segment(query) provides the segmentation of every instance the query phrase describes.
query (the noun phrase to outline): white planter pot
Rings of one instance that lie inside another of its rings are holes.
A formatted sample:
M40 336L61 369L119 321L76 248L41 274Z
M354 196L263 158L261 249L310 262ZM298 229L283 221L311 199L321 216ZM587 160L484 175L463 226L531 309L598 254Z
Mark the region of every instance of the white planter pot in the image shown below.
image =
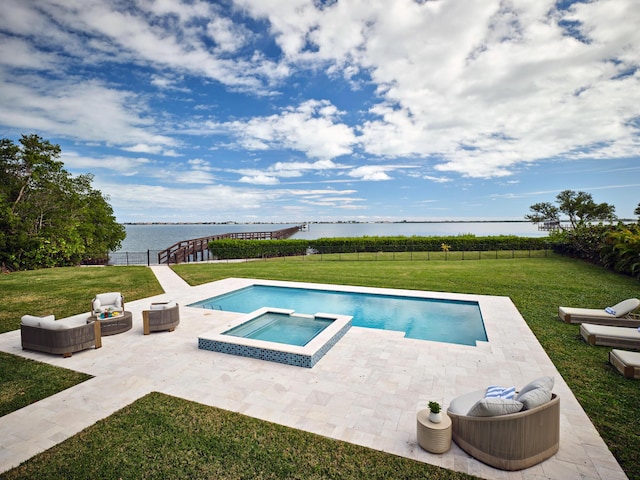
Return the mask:
M439 411L439 413L435 413L431 412L429 414L429 420L433 423L440 423L442 420L442 415Z

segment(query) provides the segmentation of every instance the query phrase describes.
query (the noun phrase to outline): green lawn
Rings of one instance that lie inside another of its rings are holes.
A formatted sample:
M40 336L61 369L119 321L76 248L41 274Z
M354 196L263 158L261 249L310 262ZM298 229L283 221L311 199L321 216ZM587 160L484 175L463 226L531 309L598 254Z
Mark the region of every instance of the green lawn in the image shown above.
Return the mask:
M557 306L604 307L625 298L640 296L640 283L629 277L620 276L584 262L552 256L537 258L409 261L397 259L352 261L345 258L335 261L330 257L309 261L303 257L239 263L179 265L174 269L192 285L230 277L241 277L442 291L510 296L629 477L640 479L639 440L640 382L625 379L607 363L608 348L589 346L580 339L577 325L567 325L557 320ZM117 478L134 465L151 478L294 478L292 467L304 471L300 478L466 478L459 474L382 453L356 447L257 420L168 397L155 394L144 398L7 474L6 478L58 478L65 467L66 478L81 478L83 472L105 472L104 477ZM0 292L11 290L11 296L31 298L12 301L0 314L0 324L5 331L18 328L20 314L43 312L32 309L49 296L49 288L59 283L72 284L80 278L89 285L92 275L100 276L95 285L110 279L113 286L99 291L120 290L130 299L158 294L159 288L145 267L119 267L115 268L65 269L17 273L0 277ZM54 294L62 298L55 314L59 316L88 310L86 291L62 288ZM256 464L243 451L268 450L274 458L273 464L255 470ZM0 373L1 388L18 389L15 378L9 381ZM252 434L245 436L246 428L222 428L231 425L244 425L250 421ZM313 451L303 456L298 445L306 445ZM7 358L0 355L0 372L4 372ZM224 458L224 469L219 471L218 458ZM32 287L37 276L39 288L34 291ZM144 473L129 478L145 478Z

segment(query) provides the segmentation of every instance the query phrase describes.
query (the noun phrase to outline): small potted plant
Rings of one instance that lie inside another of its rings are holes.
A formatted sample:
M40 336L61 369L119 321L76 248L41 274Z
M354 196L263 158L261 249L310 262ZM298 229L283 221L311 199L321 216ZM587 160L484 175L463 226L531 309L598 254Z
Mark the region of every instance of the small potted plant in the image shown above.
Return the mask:
M440 423L442 420L441 407L439 403L434 401L429 401L428 406L430 411L429 416L429 420L433 423Z

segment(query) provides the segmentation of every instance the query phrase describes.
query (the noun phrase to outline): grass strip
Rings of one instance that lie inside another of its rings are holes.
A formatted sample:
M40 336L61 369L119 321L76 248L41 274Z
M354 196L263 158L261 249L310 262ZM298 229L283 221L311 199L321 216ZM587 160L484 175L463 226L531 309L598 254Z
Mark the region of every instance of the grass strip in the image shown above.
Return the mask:
M418 478L441 479L464 479L473 477L409 459L268 422L231 412L154 392L149 394L76 435L4 474L4 480L33 479L82 479L89 478L127 479L278 479L413 479Z
M48 364L31 360L0 352L0 416L10 413L42 399L46 398L59 392L91 378L90 375L52 366Z

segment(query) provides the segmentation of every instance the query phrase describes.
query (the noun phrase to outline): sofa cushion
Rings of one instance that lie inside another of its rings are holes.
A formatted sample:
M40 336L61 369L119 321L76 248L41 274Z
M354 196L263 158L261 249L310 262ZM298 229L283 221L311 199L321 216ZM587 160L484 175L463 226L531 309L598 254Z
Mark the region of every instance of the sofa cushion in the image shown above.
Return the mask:
M151 304L150 306L150 310L162 310L172 308L176 306L176 302L172 300L173 301L163 302L156 302Z
M45 329L50 330L63 330L73 327L60 321L56 321L54 315L43 317L37 317L25 316L30 318L25 319L24 316L21 321L22 325L36 327Z
M499 398L484 398L476 402L467 413L468 416L486 417L504 415L520 412L523 408L523 403L516 400L512 400Z
M467 415L467 413L480 399L484 398L485 390L480 390L472 392L457 397L451 401L449 406L448 411L454 414L461 415Z
M554 377L546 376L535 379L526 385L521 389L516 397L516 400L520 400L520 397L528 392L537 388L542 388L551 391L554 385Z
M550 401L552 396L551 391L541 387L529 391L523 394L518 396L518 401L522 402L524 410L530 410Z
M55 315L50 315L43 317L36 316L30 315L25 315L21 317L21 324L27 326L38 327L42 327L44 322L45 325L55 321Z
M78 314L58 320L57 322L67 327L68 328L72 328L85 325L87 324L87 321L91 313L86 312L84 313Z

